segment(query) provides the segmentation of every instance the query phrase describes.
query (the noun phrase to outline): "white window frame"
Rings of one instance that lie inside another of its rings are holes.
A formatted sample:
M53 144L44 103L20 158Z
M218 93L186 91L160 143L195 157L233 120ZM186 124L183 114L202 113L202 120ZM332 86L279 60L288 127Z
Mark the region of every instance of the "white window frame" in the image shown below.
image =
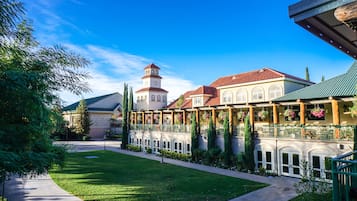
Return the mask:
M236 102L247 102L247 94L246 90L241 89L237 91L236 94Z
M278 85L273 85L269 87L268 91L268 95L270 100L273 99L280 97L283 95L282 90L282 88Z
M252 89L252 101L263 101L264 99L264 89L261 87L256 87Z
M232 101L233 93L230 91L225 91L224 93L223 91L222 103L232 103Z

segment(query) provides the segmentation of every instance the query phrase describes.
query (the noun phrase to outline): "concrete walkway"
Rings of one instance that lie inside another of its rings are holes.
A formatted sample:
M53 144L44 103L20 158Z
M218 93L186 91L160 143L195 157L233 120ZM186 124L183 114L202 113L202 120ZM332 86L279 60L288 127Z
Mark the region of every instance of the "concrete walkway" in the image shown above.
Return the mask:
M293 186L293 184L299 181L298 179L283 177L266 177L234 171L191 163L172 159L164 158L165 163L171 164L213 173L223 175L250 180L263 183L270 184L268 187L252 192L231 200L232 201L287 201L293 198L297 195ZM9 201L38 200L78 201L80 199L66 192L57 186L48 175L46 175L30 179L23 180L20 178L13 179L8 183L7 196ZM141 152L133 152L119 149L120 145L120 142L114 141L89 141L87 142L77 141L71 142L56 142L62 144L66 144L71 151L75 152L101 150L107 150L153 160L162 161L161 157L152 154L148 154Z

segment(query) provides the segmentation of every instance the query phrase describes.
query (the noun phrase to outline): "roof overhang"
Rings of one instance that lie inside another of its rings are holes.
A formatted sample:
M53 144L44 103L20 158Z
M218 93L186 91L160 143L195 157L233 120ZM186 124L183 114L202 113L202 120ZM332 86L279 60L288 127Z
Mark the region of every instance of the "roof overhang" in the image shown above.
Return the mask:
M350 28L344 23L337 20L334 14L335 10L340 7L351 3L357 0L302 0L289 6L289 16L294 19L295 23L301 26L318 37L355 59L356 59L357 55L357 33Z

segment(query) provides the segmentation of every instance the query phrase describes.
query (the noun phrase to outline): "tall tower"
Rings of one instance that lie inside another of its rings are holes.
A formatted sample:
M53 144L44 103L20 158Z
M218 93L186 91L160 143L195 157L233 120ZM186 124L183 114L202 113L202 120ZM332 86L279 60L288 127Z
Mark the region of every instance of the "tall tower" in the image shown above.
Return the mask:
M144 68L145 74L142 78L142 81L143 87L137 91L136 90L137 102L137 110L154 110L163 108L167 106L167 91L161 88L161 81L162 77L159 74L159 72L160 68L154 64L150 64Z

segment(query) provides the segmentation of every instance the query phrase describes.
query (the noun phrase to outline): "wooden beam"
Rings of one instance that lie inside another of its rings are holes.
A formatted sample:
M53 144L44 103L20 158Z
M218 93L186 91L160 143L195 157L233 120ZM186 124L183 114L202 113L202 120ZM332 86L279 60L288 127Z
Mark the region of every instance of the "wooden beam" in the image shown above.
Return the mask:
M216 127L216 109L214 108L212 108L212 119L214 127Z
M300 102L300 123L301 125L305 125L306 121L305 123L305 103L304 102Z
M273 124L279 124L279 117L278 108L277 104L273 104Z
M250 124L253 125L254 123L254 109L252 105L250 105L249 110Z
M332 110L333 120L333 124L335 125L339 125L340 123L339 110L338 101L334 99L332 101L331 99Z

